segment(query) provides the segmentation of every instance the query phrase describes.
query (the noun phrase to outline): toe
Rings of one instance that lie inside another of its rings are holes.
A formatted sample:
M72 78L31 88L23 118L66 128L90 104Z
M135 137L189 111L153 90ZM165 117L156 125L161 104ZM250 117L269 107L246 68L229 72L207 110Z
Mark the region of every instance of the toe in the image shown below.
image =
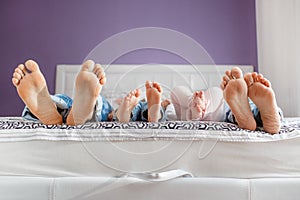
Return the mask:
M248 87L252 86L254 82L253 77L251 73L247 73L244 77L244 79Z
M230 81L230 77L226 75L223 76L223 81L227 82Z
M12 78L12 82L14 86L18 86L19 84L19 79L15 78Z
M17 68L16 67L15 72L19 73L23 76L25 76L26 72L27 73L29 72L27 70L23 64L19 64Z
M228 77L226 79L230 80L232 78L231 73L230 69L229 71L228 69L225 73L224 77Z
M256 82L261 82L264 78L262 74L257 74L256 78Z
M97 77L105 76L105 74L104 70L101 66L100 64L96 64L93 70L93 73L97 75Z
M100 64L96 63L98 64L95 64L93 69L92 72L96 74L98 74L100 69L101 70L103 71L103 70Z
M135 93L135 97L138 97L136 98L140 97L141 93L141 90L140 89L136 89Z
M25 63L26 68L30 71L32 72L39 71L39 67L37 63L35 61L31 60L27 60ZM26 75L26 71L25 66L23 71Z
M224 75L221 82L220 86L223 91L230 80L230 78L226 75Z
M130 96L135 96L135 90L134 90L130 92Z
M252 75L253 82L258 82L258 74L255 72L254 72L250 75Z
M102 73L102 74L99 79L100 84L103 85L106 83L106 78L105 73Z
M13 74L13 78L18 79L16 80L21 80L22 78L22 74L18 73L19 72L14 72Z
M242 70L238 67L233 67L231 71L231 77L234 79L238 79L243 77L243 75Z
M154 87L159 91L157 92L162 93L162 87L156 82L153 83L153 87Z
M259 74L257 76L257 81L261 83L267 87L271 87L271 84L269 80L263 77L263 75Z
M146 89L148 89L152 87L152 83L150 81L146 81L145 85Z
M261 82L267 87L271 87L271 84L269 80L264 78L264 80L263 78Z
M14 86L18 86L19 84L21 79L25 76L25 72L23 72L23 70L26 71L25 68L26 67L22 64L20 64L15 70L12 77L12 82Z
M92 71L92 69L93 69L95 64L94 61L90 60L85 61L82 65L81 70L84 71Z
M202 91L199 92L199 97L202 99L204 99L204 92Z
M224 81L222 81L220 85L220 87L223 91L225 88L226 82Z
M192 98L195 98L197 96L197 92L198 91L194 92Z
M129 99L131 98L133 94L131 93L133 92L131 92L127 94L126 98Z
M101 85L104 85L106 82L106 75L103 69L100 64L96 64L93 70L93 72L97 77L98 78Z
M129 103L131 96L130 94L127 94L124 98L122 102L125 103ZM124 104L123 103L123 105L124 105Z
M24 74L28 72L24 72L25 70L23 69L25 69L24 65L21 65L24 67L19 68L21 67L16 68L14 73L19 74L21 78L22 77L26 75ZM24 71L23 71L23 70L24 70Z

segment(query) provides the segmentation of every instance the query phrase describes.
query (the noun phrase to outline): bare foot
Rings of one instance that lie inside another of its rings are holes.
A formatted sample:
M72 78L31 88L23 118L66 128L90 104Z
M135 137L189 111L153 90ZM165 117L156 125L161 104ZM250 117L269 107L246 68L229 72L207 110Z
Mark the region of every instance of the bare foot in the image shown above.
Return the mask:
M154 82L153 83L148 81L147 80L145 84L146 88L146 94L148 105L148 121L151 122L158 122L158 121L161 117L160 109L161 101L161 96L163 91L161 87L158 83Z
M171 100L170 99L166 99L161 102L161 106L165 111L170 104L171 104Z
M193 120L199 120L203 119L206 110L207 104L207 100L206 102L205 96L203 91L195 91L189 103L189 108L191 112L190 114L191 114L190 118Z
M50 97L45 78L41 72L37 63L32 60L25 61L25 65L21 64L15 69L12 79L13 84L17 89L17 91L20 97L29 109L42 123L47 124L62 124L62 117L58 112L55 104Z
M119 122L126 123L130 121L130 116L132 111L134 107L138 104L141 93L142 92L138 89L136 89L127 94L126 97L124 97L120 104L116 113L116 115L118 119Z
M242 71L239 68L235 67L230 70L231 71L226 71L225 75L223 76L223 80L221 84L221 87L223 91L224 100L225 99L231 109L236 121L237 121L239 127L242 128L250 130L255 130L256 128L256 123L254 119L253 115L251 111L248 99L248 90L247 85L243 77Z
M67 125L77 125L82 124L91 119L93 115L97 99L101 91L103 85L105 84L106 80L105 74L102 68L99 64L95 64L93 61L89 60L84 62L81 69L76 78L75 89L75 93L73 105L67 119Z
M274 134L279 132L281 124L278 109L274 92L269 81L260 74L258 74L254 72L255 73L250 73L246 74L244 78L246 83L247 83L248 89L248 95L249 97L259 109L263 123L263 127L265 131Z

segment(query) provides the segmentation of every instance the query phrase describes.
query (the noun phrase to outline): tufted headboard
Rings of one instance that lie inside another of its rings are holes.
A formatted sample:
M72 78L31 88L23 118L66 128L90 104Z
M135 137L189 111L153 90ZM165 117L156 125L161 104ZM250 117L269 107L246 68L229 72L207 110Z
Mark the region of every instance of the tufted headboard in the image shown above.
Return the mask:
M164 97L169 98L170 91L174 86L183 85L188 87L192 90L204 89L213 86L219 86L222 77L225 71L231 69L233 65L192 65L162 64L145 64L143 65L117 64L107 66L103 65L107 78L107 82L102 90L102 94L109 99L122 97L132 89L139 88L144 92L144 84L146 80L155 81L160 83L164 90ZM56 93L61 93L66 94L72 97L76 75L80 69L80 65L68 65L62 64L57 66L56 77ZM253 66L247 65L234 65L240 67L244 73L251 72L253 71Z

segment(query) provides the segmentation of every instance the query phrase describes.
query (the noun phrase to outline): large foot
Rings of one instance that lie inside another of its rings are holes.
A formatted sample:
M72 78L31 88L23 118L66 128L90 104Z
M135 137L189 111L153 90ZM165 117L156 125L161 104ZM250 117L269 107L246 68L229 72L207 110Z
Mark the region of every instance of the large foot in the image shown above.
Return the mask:
M142 92L138 89L136 89L127 94L126 97L123 98L120 104L116 113L116 115L118 119L119 122L126 123L130 121L130 119L131 113L135 106L138 104L141 93Z
M74 100L72 108L68 116L67 121L67 125L77 125L82 124L91 119L93 115L97 99L101 91L103 85L105 84L106 80L105 74L102 68L99 64L95 64L93 61L89 60L83 64L81 69L76 78Z
M39 68L38 64L32 60L27 60L24 65L20 64L15 70L12 79L13 84L17 89L17 91L20 97L29 109L42 123L47 124L62 124L62 119L61 115L57 111L55 103L51 100L45 79Z
M249 97L259 109L263 123L263 127L265 131L274 134L279 132L281 124L278 108L274 92L269 81L260 74L258 74L254 72L255 73L250 73L245 75L244 79L247 84L248 88L248 95Z
M204 116L207 106L207 102L205 98L204 92L202 91L195 91L189 103L190 115L191 116L187 118L190 118L192 120L202 120Z
M161 97L163 90L159 84L155 82L152 83L152 82L147 81L145 84L146 90L146 94L148 105L148 121L151 122L158 122L158 121L161 117L160 109L161 103Z
M253 115L251 111L248 99L248 90L246 82L244 81L242 71L238 68L236 67L229 71L226 71L225 75L223 76L223 80L221 84L221 88L223 89L223 94L224 98L231 109L237 123L240 128L251 130L255 130L256 128L256 123L254 119Z

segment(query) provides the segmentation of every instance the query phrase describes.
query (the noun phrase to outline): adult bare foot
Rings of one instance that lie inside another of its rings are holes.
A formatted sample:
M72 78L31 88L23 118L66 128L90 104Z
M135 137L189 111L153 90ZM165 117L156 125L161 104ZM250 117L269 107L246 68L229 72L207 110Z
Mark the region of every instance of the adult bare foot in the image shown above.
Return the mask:
M25 104L29 109L42 123L47 124L62 124L62 117L58 112L55 103L51 100L45 79L39 68L38 64L32 60L28 60L24 64L20 64L15 70L13 74L12 81L14 85L17 89L18 94Z
M91 119L93 115L97 99L101 91L103 85L105 84L106 80L105 74L102 68L99 64L95 64L93 61L89 60L84 62L79 73L76 78L75 88L75 92L73 105L69 114L67 118L67 125L77 125L82 124Z
M126 123L130 121L130 116L132 111L134 107L138 104L141 93L142 92L138 89L135 89L126 95L122 100L120 104L116 113L116 115L118 119L119 122Z
M189 104L190 116L187 118L190 118L192 120L202 120L204 116L207 106L207 102L205 98L204 92L202 91L195 91L191 99L190 100Z
M146 94L148 105L148 121L151 122L158 122L158 121L161 117L160 109L161 103L161 97L163 90L159 84L155 82L146 81L145 85L146 89Z
M250 130L255 130L256 128L256 123L254 119L253 115L251 111L248 99L248 90L247 85L244 79L243 80L243 75L241 69L237 67L233 67L231 71L226 71L225 75L223 76L223 80L221 84L221 87L223 91L223 94L224 98L231 109L236 121L237 122L239 127L242 128Z
M254 103L258 108L260 112L264 130L269 133L274 134L279 132L281 125L280 117L279 115L278 108L274 92L269 81L260 74L258 74L254 72L255 73L250 73L246 74L244 78L246 83L247 83L248 89L248 95L249 97Z

